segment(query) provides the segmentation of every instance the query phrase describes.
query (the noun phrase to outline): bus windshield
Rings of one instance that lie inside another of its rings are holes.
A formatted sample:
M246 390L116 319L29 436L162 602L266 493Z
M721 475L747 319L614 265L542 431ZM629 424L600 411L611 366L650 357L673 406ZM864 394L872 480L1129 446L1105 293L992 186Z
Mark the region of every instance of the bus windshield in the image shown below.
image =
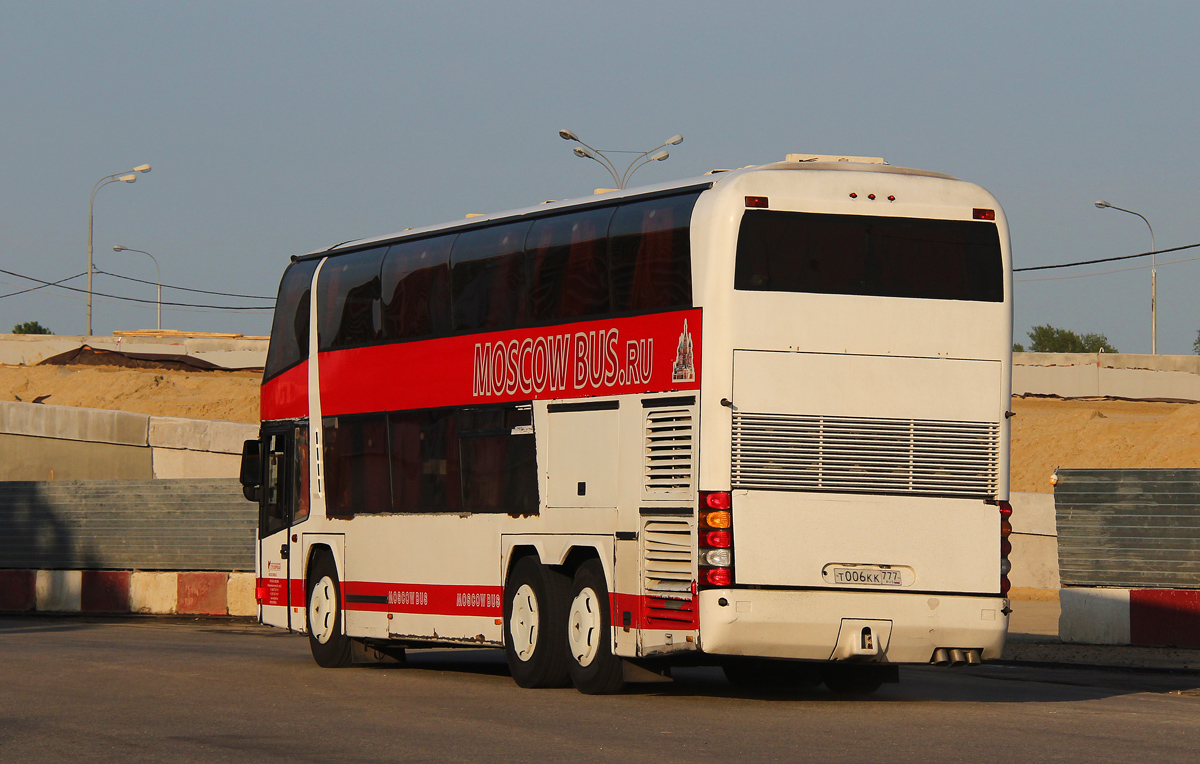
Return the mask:
M737 290L811 293L993 302L1003 302L1003 272L998 232L995 223L757 210L746 210L741 223L736 256L735 286Z

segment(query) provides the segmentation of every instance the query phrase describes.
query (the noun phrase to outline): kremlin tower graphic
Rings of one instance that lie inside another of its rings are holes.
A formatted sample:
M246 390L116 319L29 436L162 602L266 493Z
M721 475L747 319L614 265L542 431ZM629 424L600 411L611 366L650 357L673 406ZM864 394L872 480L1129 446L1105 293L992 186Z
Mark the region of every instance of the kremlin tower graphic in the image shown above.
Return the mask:
M693 353L693 342L685 319L682 333L679 338L676 358L673 365L672 383L695 382L695 373Z

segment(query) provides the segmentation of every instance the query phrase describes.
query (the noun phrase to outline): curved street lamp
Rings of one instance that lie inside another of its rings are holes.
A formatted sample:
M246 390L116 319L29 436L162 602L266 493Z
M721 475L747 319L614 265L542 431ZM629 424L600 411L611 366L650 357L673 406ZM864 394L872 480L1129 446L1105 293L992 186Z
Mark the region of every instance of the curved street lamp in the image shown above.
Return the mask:
M1157 354L1157 345L1156 341L1157 329L1156 313L1157 309L1156 288L1156 247L1153 229L1147 218L1140 213L1113 205L1103 200L1099 200L1094 203L1098 209L1113 209L1137 216L1145 222L1149 229L1152 242L1152 248L1151 252L1152 260L1151 282L1152 292L1151 306L1152 320L1152 354Z
M86 334L91 337L92 331L92 286L94 269L93 264L93 222L94 200L99 189L111 183L119 182L134 183L137 179L137 173L147 173L152 169L150 164L142 164L125 173L117 173L102 177L92 188L89 200L88 247L88 288Z
M670 156L666 150L651 154L667 146L680 144L683 140L683 136L677 134L655 147L643 152L612 150L599 150L585 143L572 130L562 129L558 133L563 139L580 143L584 148L577 147L572 151L576 156L593 160L605 167L613 178L617 189L624 189L635 171L651 161L664 161ZM623 172L619 172L615 164L607 155L616 153L637 154Z
M132 252L136 252L147 255L154 262L156 269L157 293L157 330L162 331L161 318L161 291L162 285L161 274L158 263L156 258L148 252L130 248L120 245L116 245L112 248L114 252L121 252L125 251Z

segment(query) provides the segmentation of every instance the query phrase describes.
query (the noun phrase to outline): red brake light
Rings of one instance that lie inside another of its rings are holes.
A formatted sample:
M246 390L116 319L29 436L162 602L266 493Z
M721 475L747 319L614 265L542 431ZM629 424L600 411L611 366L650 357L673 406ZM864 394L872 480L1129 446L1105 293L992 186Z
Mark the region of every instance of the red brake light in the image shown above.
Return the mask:
M1007 594L1011 588L1011 584L1007 576L1002 575L1000 581L1000 591L1001 595ZM721 569L713 569L716 570L723 570Z
M725 548L731 547L732 541L732 537L730 531L720 530L713 531L702 531L700 535L700 545L704 547Z
M1012 551L1012 545L1008 538L1001 538L1001 544L1000 551L1002 557L1006 557L1010 555Z
M711 568L703 569L702 572L704 583L713 586L729 586L732 582L732 576L730 568L722 568Z
M747 208L768 208L769 202L767 197L759 196L745 196L745 203Z
M973 218L977 220L995 220L995 209L979 208L973 208Z
M730 492L701 492L701 502L704 507L715 510L727 510L731 509L732 503Z
M1010 503L1006 501L1000 501L998 504L999 511L1001 515L1002 519L1008 519L1011 515L1013 510Z

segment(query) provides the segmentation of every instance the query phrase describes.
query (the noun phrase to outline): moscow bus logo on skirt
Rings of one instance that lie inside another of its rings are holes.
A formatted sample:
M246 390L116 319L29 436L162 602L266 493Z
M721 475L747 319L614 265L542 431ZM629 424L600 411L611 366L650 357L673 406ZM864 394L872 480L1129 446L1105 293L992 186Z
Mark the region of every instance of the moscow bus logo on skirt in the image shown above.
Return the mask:
M593 390L621 386L650 384L653 371L654 337L621 340L619 329L612 328L484 343L474 343L474 355L472 395L477 397L540 393L544 391Z
M695 382L695 375L694 358L692 337L685 318L682 332L679 337L676 356L672 370L672 383Z

